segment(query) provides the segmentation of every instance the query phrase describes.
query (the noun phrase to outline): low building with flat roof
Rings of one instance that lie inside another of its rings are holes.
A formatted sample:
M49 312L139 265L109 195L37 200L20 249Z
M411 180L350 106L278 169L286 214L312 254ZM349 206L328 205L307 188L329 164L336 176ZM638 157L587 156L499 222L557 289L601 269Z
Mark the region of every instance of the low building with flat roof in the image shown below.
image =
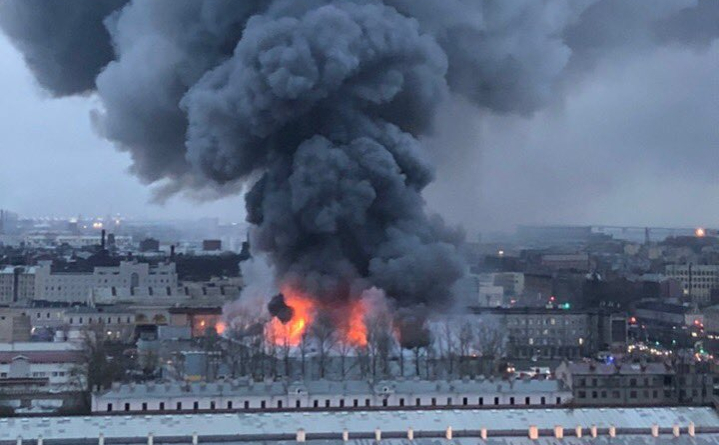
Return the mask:
M381 443L390 444L501 444L505 445L610 443L615 445L656 444L689 445L719 443L719 417L713 408L624 408L460 410L375 411L240 413L208 414L6 418L0 418L0 445L14 445L22 440L34 443L40 436L45 444L83 444L110 443L114 444L165 443L284 444L304 443L328 445Z
M245 379L210 383L158 383L115 385L111 389L93 394L92 412L142 412L246 410L288 410L390 408L436 408L483 407L488 408L520 406L560 406L571 401L571 393L561 382L554 380L513 380L467 379L450 381L404 380L381 381L373 384L366 381L334 381L322 380L290 383L284 382L255 382Z

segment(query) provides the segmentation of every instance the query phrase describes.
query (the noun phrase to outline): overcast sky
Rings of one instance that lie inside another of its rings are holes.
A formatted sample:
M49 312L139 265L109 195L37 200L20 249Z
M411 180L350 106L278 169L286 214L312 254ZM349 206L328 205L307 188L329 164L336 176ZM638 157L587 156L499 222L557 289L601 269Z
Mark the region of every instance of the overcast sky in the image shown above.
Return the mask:
M92 97L74 97L54 99L39 87L25 65L20 54L9 43L4 35L0 32L0 99L0 163L2 170L0 177L0 208L6 208L28 216L57 216L122 214L137 217L166 218L196 218L206 216L216 216L226 220L244 220L244 204L241 196L208 203L202 203L181 198L173 198L165 205L152 204L150 190L127 172L130 162L128 154L117 152L110 143L97 136L91 125L89 112L98 104Z
M456 103L445 108L440 118L439 133L428 145L436 150L445 143L463 143L461 149L444 151L436 182L426 193L430 206L452 223L465 225L471 237L479 230L512 230L517 223L560 223L719 227L719 43L716 39L710 46L701 48L666 46L603 61L569 89L563 100L529 117L482 115L471 107ZM0 206L30 216L120 213L140 217L185 217L218 216L226 220L244 218L243 201L240 196L203 204L177 196L163 206L152 204L150 190L127 172L130 158L96 135L91 127L89 113L98 104L90 97L52 99L38 87L19 54L0 33L0 98L0 165ZM474 113L474 125L455 125L454 113Z

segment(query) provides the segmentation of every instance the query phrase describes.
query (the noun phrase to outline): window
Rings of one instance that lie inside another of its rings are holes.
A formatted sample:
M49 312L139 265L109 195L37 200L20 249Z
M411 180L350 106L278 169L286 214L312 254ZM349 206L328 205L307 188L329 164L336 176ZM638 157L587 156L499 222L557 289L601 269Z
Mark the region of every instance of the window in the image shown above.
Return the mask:
M433 397L431 400L431 404L432 406L436 406L436 398Z
M277 408L283 408L283 404L281 400L278 400L277 403Z
M465 397L463 399L463 405L466 406L468 405L468 399L469 398Z
M297 400L295 406L297 408L301 408L301 401L299 400Z
M416 398L415 404L417 405L415 406L421 406L421 400L420 398Z
M245 401L244 404L244 409L249 409L250 405L249 401Z
M313 402L313 406L314 408L318 408L319 406L319 402L318 400L314 400Z
M515 403L515 399L514 397L510 397L510 405L514 405Z
M142 404L142 411L147 411L147 404L148 403L144 402Z
M216 405L215 401L211 401L210 404L210 408L211 410L215 410L216 409Z
M498 405L500 404L500 400L499 397L495 397L494 400L494 405Z
M365 402L365 406L368 407L371 405L371 401L370 399L366 399Z
M177 411L182 410L182 402L177 402L176 407Z
M112 403L108 403L107 406L107 411L110 412L111 412L113 408L113 404Z
M525 397L525 403L526 405L530 405L531 401L530 402L530 397L528 396L529 397Z
M630 398L634 398L633 399L637 398L637 392L636 390L632 390L631 392L630 390Z
M193 403L193 410L197 411L199 408L199 403L200 402L196 401L194 402Z
M447 403L448 407L450 405L452 405L452 401L453 401L451 397L448 397L447 399Z
M130 411L130 403L125 403L124 407L125 411Z
M345 405L345 400L343 399L342 398L339 402L339 406L342 407L346 406Z
M262 400L260 406L261 404L261 408L264 409L266 408L266 401L264 400Z
M159 405L159 410L161 410L161 411L165 409L165 404L164 402L160 402Z
M542 396L540 400L540 404L543 405L547 404L546 403L546 397Z
M558 404L558 405L562 403L561 397L556 397L556 404Z
M330 399L326 399L325 402L325 407L328 408L331 406L331 401Z
M483 397L479 397L478 402L479 405L482 406L483 406L483 401L484 403Z
M353 405L354 407L358 407L359 405L359 401L358 399L354 399L353 401Z
M593 390L591 394L593 399L599 398L598 397L598 392Z
M388 406L388 399L384 398L386 399L383 399L382 404L384 407Z

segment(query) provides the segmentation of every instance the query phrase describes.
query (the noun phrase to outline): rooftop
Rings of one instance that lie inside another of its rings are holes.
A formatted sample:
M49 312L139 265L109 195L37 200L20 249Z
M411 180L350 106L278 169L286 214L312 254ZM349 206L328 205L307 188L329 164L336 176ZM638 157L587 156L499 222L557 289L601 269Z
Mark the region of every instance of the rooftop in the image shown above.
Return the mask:
M478 438L480 428L487 428L491 442L504 443L506 439L520 443L538 443L525 439L530 425L537 426L545 435L557 425L568 429L566 435L572 437L575 427L582 426L586 435L590 426L596 425L602 433L601 443L607 442L607 428L615 426L618 434L611 443L661 443L665 440L677 441L668 435L656 440L648 434L653 425L658 425L665 434L674 424L683 428L682 443L705 443L686 436L686 427L693 422L702 439L712 443L719 443L719 415L711 408L676 408L608 408L560 409L462 410L376 411L255 413L66 417L0 418L0 444L15 444L17 437L34 438L42 435L45 440L97 439L101 433L115 444L128 443L134 438L144 438L151 432L157 440L164 437L187 438L196 432L202 441L213 440L231 443L242 441L282 441L293 442L298 429L303 428L310 440L322 437L339 442L342 430L347 428L350 438L371 438L376 428L381 428L384 437L403 437L410 426L419 435L441 437L449 425L459 435L463 433ZM541 437L541 442L548 444L561 442L551 437ZM567 436L567 443L587 443Z
M562 390L562 383L555 380L528 380L511 382L500 380L432 381L427 380L381 381L374 385L364 381L337 381L319 380L293 383L277 382L251 382L244 380L208 383L159 383L120 385L99 394L104 399L123 399L129 397L183 397L195 394L207 397L211 396L284 395L299 391L315 395L322 394L330 394L334 395L349 394L395 393L402 394L428 394L437 393L441 394L484 393L550 393Z

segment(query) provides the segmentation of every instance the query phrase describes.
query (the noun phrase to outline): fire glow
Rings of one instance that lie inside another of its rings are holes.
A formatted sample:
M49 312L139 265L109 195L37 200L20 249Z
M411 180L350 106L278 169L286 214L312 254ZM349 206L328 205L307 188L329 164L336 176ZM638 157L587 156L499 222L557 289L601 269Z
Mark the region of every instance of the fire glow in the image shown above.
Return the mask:
M315 302L310 298L297 291L290 288L283 288L282 293L285 299L285 303L293 310L293 317L286 323L282 323L278 318L274 317L271 320L268 327L268 334L274 343L278 345L298 346L302 342L307 330L314 318L316 310Z
M365 347L367 343L367 328L365 322L367 307L362 300L350 302L346 307L325 309L319 307L317 301L291 288L286 287L281 290L286 304L292 309L293 313L292 317L287 323L283 323L279 318L273 317L268 324L267 329L268 340L279 346L299 346L308 335L318 310L329 310L333 315L333 319L337 320L336 330L338 334L337 342L354 347Z

